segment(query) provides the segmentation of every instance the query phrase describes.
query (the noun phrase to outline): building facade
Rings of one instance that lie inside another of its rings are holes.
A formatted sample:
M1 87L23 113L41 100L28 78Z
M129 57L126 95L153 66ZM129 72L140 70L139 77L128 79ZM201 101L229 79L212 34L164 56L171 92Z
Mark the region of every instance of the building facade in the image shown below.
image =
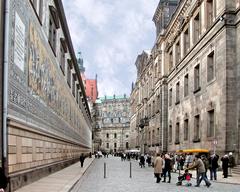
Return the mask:
M144 91L149 94L149 89L144 88L144 82L154 82L150 90L154 90L153 93L159 95L160 100L156 104L154 108L158 108L160 115L160 132L162 132L162 151L173 151L189 148L205 148L222 155L222 154L232 151L238 159L240 145L239 140L240 136L239 125L240 116L239 105L239 57L237 56L240 49L239 44L240 35L239 26L239 18L240 0L181 0L171 18L171 19L165 27L161 28L161 32L157 36L154 46L146 60L142 59L137 66L139 74L134 89L131 96L139 101L139 106L144 106L144 99L147 107L151 102L151 94L144 97ZM170 9L163 9L165 1L160 1L153 18L158 31L158 21L164 20L162 12ZM148 113L146 108L143 116L141 111L136 110L131 117L139 115L141 120L147 113L149 124L144 128L144 131L150 133L152 127L150 121L152 121L151 114ZM135 130L139 129L140 120L137 122ZM153 134L148 138L153 138ZM138 98L134 96L139 94ZM143 53L140 57L144 57Z
M3 82L3 64L2 66L3 60L3 35L4 27L3 29L4 13L4 1L1 1L0 6L0 64L1 62L0 69L0 81ZM2 118L2 110L3 112L2 99L3 98L2 91L3 93L2 86L3 86L1 82L0 85L0 123L1 121L0 128L0 166L3 167L3 139Z
M79 154L91 152L92 145L92 132L90 112L76 57L73 48L63 8L62 2L58 0L35 1L31 0L6 0L5 31L9 31L5 35L4 40L5 50L4 67L7 73L4 73L4 104L7 109L3 115L3 137L5 141L2 146L3 150L4 164L5 168L8 168L6 173L10 178L10 190L13 191L19 187L73 163L79 160Z
M126 97L126 95L122 96L117 96L107 96L99 98L96 102L94 108L95 113L93 119L95 119L94 136L95 151L100 151L98 150L104 151L109 153L118 152L122 152L130 148L129 142L130 138L130 129L129 108L130 110L129 103L129 98Z

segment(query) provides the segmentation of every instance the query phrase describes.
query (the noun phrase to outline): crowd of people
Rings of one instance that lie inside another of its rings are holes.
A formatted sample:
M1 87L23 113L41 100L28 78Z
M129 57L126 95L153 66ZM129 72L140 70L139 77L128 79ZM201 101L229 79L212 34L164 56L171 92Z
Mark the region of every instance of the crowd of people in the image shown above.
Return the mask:
M230 153L225 155L220 159L219 155L215 154L200 154L202 155L189 153L187 154L171 154L173 153L165 154L156 154L154 157L148 154L130 153L120 153L116 156L120 156L122 161L133 159L139 161L139 166L143 169L146 165L154 167L154 175L156 178L156 182L159 183L160 181L165 182L171 183L171 172L182 171L180 170L185 170L184 175L189 176L188 171L196 168L197 174L196 173L197 179L196 187L200 186L202 180L204 180L207 187L209 187L211 184L209 180L217 180L217 172L220 168L220 164L223 172L223 178L227 178L227 177L232 175L232 168L236 165L234 157L231 151ZM183 177L181 176L179 179Z

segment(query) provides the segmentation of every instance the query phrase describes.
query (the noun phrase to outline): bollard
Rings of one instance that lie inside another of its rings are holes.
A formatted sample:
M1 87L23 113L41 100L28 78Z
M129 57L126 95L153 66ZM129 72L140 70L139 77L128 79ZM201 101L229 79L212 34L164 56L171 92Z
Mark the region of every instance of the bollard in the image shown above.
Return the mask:
M130 161L130 178L132 178L132 163Z
M106 178L106 163L104 161L104 178Z

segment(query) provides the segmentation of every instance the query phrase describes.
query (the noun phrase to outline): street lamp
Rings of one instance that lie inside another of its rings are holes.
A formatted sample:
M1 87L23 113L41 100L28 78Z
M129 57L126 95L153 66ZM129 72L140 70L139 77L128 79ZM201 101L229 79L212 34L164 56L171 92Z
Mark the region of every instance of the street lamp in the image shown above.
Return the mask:
M141 130L140 129L142 139L141 140L141 153L143 153L144 155L145 151L144 147L145 149L144 145L143 132L144 127L149 125L149 122L148 117L145 116L144 118L140 119L140 122L139 127Z

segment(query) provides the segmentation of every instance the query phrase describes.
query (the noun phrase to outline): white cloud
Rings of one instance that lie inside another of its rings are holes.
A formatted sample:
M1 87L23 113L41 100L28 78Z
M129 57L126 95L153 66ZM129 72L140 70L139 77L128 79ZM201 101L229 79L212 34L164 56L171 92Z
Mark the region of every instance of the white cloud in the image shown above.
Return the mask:
M152 17L159 1L160 0L70 0L72 1L63 0L66 15L68 22L72 39L76 52L80 50L83 56L86 69L86 77L93 78L97 72L99 78L98 85L100 95L124 94L125 93L130 94L131 82L135 80L136 76L135 61L138 54L142 52L143 49L149 49L153 46L155 35L155 29Z

